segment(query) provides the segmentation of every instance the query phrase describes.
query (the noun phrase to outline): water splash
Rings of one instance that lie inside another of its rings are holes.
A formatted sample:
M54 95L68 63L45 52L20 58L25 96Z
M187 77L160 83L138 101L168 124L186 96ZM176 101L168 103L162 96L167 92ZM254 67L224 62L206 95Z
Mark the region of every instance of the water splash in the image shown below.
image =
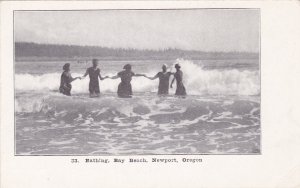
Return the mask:
M231 95L260 95L260 77L258 71L242 70L235 69L225 70L213 69L215 70L206 70L201 67L202 66L189 60L177 59L174 63L178 63L181 65L184 76L184 81L188 94L197 95L224 95L222 96ZM16 91L28 91L32 90L37 91L43 91L58 90L60 79L60 73L52 73L48 74L39 75L23 74L16 74ZM157 92L158 80L152 81L143 77L133 78L132 84L134 92ZM116 92L120 80L115 80L107 79L100 82L100 86L101 92ZM77 80L72 83L73 86L72 93L88 93L88 85L89 79L87 78L83 80ZM149 76L153 76L160 70L150 70L144 73ZM83 75L74 72L72 75L74 77ZM107 75L115 75L117 72L112 72ZM174 93L175 91L171 89L169 93ZM174 72L175 71L172 67L170 71Z

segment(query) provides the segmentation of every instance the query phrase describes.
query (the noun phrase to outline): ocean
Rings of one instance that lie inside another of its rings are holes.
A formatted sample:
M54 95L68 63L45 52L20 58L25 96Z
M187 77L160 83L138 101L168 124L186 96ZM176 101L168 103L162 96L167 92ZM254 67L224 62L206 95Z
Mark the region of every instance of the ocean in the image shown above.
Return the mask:
M71 64L71 72L73 77L82 76L91 63L83 61L15 61L15 112L16 122L15 126L16 150L16 155L144 155L167 154L260 154L260 82L259 59L196 60L176 59L176 60L104 61L99 62L102 76L112 76L122 70L123 65L130 63L133 67L133 72L153 76L161 70L162 64L167 64L170 71L175 71L174 64L178 63L182 66L184 84L189 95L185 98L174 97L175 89L170 89L170 95L162 97L156 95L159 80L152 80L142 77L133 77L132 84L134 96L129 99L118 98L116 92L120 80L106 79L100 82L101 97L97 98L89 98L88 87L89 78L72 82L72 97L62 96L58 91L63 65L67 62Z

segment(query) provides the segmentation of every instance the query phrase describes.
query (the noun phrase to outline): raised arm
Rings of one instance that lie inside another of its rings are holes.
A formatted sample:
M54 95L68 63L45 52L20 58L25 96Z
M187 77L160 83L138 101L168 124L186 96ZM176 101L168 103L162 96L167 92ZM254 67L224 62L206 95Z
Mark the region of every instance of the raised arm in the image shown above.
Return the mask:
M132 76L136 77L140 77L142 76L146 77L146 75L144 74L135 74Z
M72 82L76 80L77 79L81 79L81 77L77 77L73 78L70 73L68 73L69 81Z
M107 77L111 79L115 79L119 78L119 76L118 74L116 75L111 77Z
M71 81L71 82L75 81L77 79L81 79L81 77L77 77L73 78L72 76Z
M103 79L110 78L108 76L102 77L100 72L99 71L99 76L100 80L105 80Z
M88 74L88 68L85 73L81 78L81 79L85 78Z
M153 80L157 78L158 78L158 74L154 75L156 76L150 77L145 75L145 77L151 80Z

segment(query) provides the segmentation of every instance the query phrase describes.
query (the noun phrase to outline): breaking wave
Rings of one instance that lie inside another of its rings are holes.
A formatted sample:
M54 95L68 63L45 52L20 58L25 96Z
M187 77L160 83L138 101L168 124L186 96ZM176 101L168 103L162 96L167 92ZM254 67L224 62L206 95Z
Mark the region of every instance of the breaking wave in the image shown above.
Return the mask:
M260 76L258 71L232 69L228 70L220 70L216 69L212 70L206 70L199 65L188 60L178 59L174 63L178 63L181 65L184 76L184 83L187 90L188 94L193 95L260 95ZM15 74L15 85L16 91L49 91L58 90L60 79L60 73L51 73L40 75L22 74ZM132 84L134 92L157 92L158 80L152 81L143 77L133 78ZM101 92L116 92L120 80L115 80L107 79L100 82L100 86ZM84 80L77 80L72 83L72 93L88 93L88 85L89 79L85 78ZM150 70L144 73L150 76L155 75L158 70ZM72 73L72 77L81 76L83 74ZM106 74L111 76L116 74L116 71ZM175 89L170 89L171 94L175 92Z

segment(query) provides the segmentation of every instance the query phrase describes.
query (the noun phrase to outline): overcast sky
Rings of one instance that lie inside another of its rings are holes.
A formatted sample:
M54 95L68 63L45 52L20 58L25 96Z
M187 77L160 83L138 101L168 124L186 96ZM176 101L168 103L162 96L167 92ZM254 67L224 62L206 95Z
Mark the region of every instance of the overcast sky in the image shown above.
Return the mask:
M93 45L106 47L123 48L152 49L177 48L187 50L220 51L238 51L259 52L259 11L252 9L197 9L193 10L113 10L91 11L21 11L15 12L15 41L60 44Z

